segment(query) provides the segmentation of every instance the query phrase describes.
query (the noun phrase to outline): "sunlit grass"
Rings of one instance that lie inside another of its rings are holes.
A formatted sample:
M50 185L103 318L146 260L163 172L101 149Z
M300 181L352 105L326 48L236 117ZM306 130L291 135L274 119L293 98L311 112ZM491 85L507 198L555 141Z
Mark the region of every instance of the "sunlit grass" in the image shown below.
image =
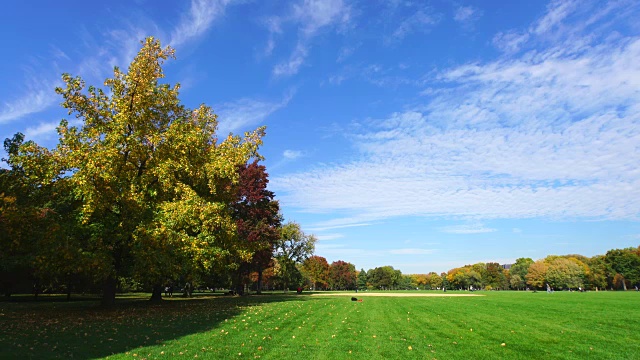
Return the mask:
M0 302L0 358L127 358L150 359L167 358L356 359L387 359L391 358L440 359L617 359L640 358L640 294L635 292L545 293L517 292L479 292L486 296L458 298L448 297L363 297L363 302L352 302L349 297L280 295L237 297L208 297L189 300L174 298L156 306L137 298L124 299L115 309L102 310L93 302L42 302L36 303Z

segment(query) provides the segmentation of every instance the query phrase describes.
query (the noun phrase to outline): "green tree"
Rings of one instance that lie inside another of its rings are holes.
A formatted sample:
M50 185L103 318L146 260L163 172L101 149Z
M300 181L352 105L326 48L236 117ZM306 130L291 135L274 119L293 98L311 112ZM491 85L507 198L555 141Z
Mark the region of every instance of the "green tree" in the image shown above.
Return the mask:
M523 288L525 283L524 279L523 279L519 276L521 275L515 274L511 276L510 283L511 288L519 290Z
M625 291L630 286L635 286L640 285L640 248L631 248L619 249L613 249L608 251L605 256L605 261L612 271L612 280L615 274L620 274L624 280L620 283Z
M535 262L530 258L518 258L509 270L512 277L516 275L523 281L518 287L519 288L523 287L524 285L524 281L528 272L529 266Z
M492 262L486 263L486 274L484 279L486 286L490 286L494 289L501 289L507 286L506 278L503 267L498 263Z
M217 119L209 107L202 105L193 111L181 105L178 96L179 85L171 86L158 83L164 77L162 63L175 55L172 48L162 48L158 40L148 37L126 73L115 67L113 77L105 81L106 91L90 86L85 92L85 83L81 78L63 75L65 87L55 89L64 98L63 105L83 123L81 127L70 126L64 119L58 128L60 139L56 150L50 151L33 143L25 143L12 161L22 166L29 178L42 185L68 178L76 198L82 202L79 219L90 228L91 250L104 285L103 304L111 304L115 301L116 282L119 277L132 276L154 287L154 299L160 298L162 281L180 272L187 279L197 273L206 273L214 267L238 266L222 262L231 252L240 253L242 258L251 259L250 251L236 250L235 224L227 207L233 197L232 185L237 182L237 168L256 155L264 129L245 134L244 139L230 135L220 140L216 133Z
M564 289L576 289L584 286L583 280L584 274L583 268L575 262L566 258L558 257L560 258L555 258L548 262L548 265L546 273L546 280L553 288Z
M385 266L372 269L367 272L368 281L374 289L390 290L396 287L399 283L400 279L402 275L400 271L395 269L391 266Z
M363 269L361 269L359 273L358 271L357 278L357 289L364 290L368 288L367 284L368 282L368 276L367 272Z
M430 272L427 276L427 283L430 289L436 289L441 288L443 284L443 280L441 276L438 274L434 272Z
M607 286L607 277L611 272L611 270L607 264L604 255L596 255L586 260L586 263L589 268L589 271L586 275L586 282L590 289L605 289Z
M281 228L280 233L280 237L276 243L274 255L278 263L278 268L277 275L280 279L283 285L284 291L288 290L289 285L293 283L299 274L297 264L301 264L307 258L312 255L315 249L315 244L317 240L314 235L308 235L303 232L299 224L292 222L287 222Z

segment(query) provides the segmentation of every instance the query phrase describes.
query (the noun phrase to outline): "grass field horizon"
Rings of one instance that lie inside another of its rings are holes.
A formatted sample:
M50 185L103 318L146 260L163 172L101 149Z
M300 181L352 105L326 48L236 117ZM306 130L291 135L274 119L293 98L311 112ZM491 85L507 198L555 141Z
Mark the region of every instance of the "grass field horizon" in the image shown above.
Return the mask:
M189 299L175 297L158 304L149 303L145 294L122 296L113 308L101 308L96 301L0 301L0 358L54 358L167 359L171 358L350 359L383 359L396 358L435 359L640 359L640 293L634 292L526 292L522 291L478 292L469 297L444 296L411 297L379 295L408 294L443 295L434 291L393 292L341 293L360 298L361 302L351 300L349 296L334 296L324 292L301 295L277 293L259 296L233 297L202 295ZM446 294L470 294L452 290Z

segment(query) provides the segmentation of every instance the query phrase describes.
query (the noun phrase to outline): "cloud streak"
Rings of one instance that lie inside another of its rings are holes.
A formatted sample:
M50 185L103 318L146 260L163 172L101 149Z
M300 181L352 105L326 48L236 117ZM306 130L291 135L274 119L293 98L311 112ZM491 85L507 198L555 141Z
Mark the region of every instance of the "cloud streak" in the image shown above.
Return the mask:
M490 62L466 64L442 71L432 82L441 85L430 92L423 105L379 119L373 119L361 124L364 131L348 134L358 151L353 161L320 166L304 172L274 178L271 183L283 203L307 211L344 214L344 223L370 221L402 216L450 217L476 219L523 218L543 218L640 219L640 179L640 106L637 101L640 84L640 38L620 36L593 44L586 28L559 26L563 19L574 18L573 8L553 3L545 16L531 28L540 33L555 31L555 41L534 53L518 57L504 56ZM482 228L458 229L458 233L484 232L491 230Z
M286 106L293 96L293 92L289 92L280 102L270 102L253 99L245 98L232 102L225 103L217 106L213 109L219 114L219 122L218 133L225 135L231 132L236 132L240 130L245 130L249 127L261 125L269 115Z
M290 15L285 17L278 17L270 19L268 25L270 32L269 41L267 45L268 54L272 51L275 46L275 42L273 34L282 32L280 25L285 22L291 23L295 24L298 34L298 41L288 60L281 62L274 66L272 73L276 77L282 77L291 76L297 74L306 60L310 50L312 41L319 33L325 29L339 29L347 25L351 19L351 8L345 0L304 0L294 4ZM279 24L275 28L273 24Z
M181 21L172 32L170 44L173 48L182 45L190 40L198 37L207 32L215 20L224 15L225 8L233 3L233 0L192 0L189 11L181 16Z

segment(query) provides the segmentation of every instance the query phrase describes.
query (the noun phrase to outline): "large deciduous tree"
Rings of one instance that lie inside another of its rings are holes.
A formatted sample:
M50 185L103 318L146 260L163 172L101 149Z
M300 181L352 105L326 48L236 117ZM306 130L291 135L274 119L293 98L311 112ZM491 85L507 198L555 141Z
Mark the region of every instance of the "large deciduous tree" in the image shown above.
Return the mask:
M341 260L339 260L332 263L329 268L329 284L333 290L350 290L355 289L356 285L356 278L357 280L355 265Z
M301 268L303 276L307 279L311 286L313 290L321 289L326 290L329 284L330 267L325 257L314 255L306 259L302 264Z
M636 248L629 247L631 248L619 249L613 249L608 251L605 256L605 262L611 270L610 278L612 279L613 285L620 286L624 291L630 286L636 286L640 285L640 247ZM621 275L616 277L617 274Z
M238 168L239 180L235 199L231 206L237 229L238 246L232 263L236 263L238 267L235 271L234 281L237 292L243 293L242 281L253 271L257 272L257 292L261 293L262 283L262 273L270 264L276 244L280 238L281 217L279 213L279 203L274 200L275 194L267 189L268 177L265 166L258 164L258 160L253 161Z
M509 270L512 277L511 282L512 287L518 288L524 287L524 283L528 272L529 266L535 262L530 258L518 258ZM517 280L513 281L514 277Z
M115 67L113 76L104 82L106 90L91 86L86 89L82 78L63 75L65 87L55 89L64 99L62 105L82 123L78 128L63 120L58 128L60 137L58 146L51 151L31 143L22 144L19 153L10 160L24 168L28 178L42 185L67 178L75 196L81 203L79 218L90 230L89 242L103 286L103 304L110 304L115 300L116 280L119 276L133 276L155 287L153 299L160 297L160 283L177 272L193 273L214 267L236 247L235 225L228 207L234 198L233 185L238 178L237 168L256 155L264 132L262 128L241 137L231 135L221 139L216 135L217 118L206 105L192 111L181 105L178 96L179 85L161 84L163 61L175 56L172 48L162 48L158 40L148 37L126 73Z
M539 288L540 289L544 287L546 283L546 274L548 267L547 263L542 260L538 260L530 265L526 277L526 283L535 288Z
M303 232L299 224L292 222L287 222L281 227L280 236L276 244L274 254L276 262L276 273L283 285L283 289L286 291L298 272L297 265L302 263L306 259L313 254L315 248L315 244L317 240L315 236L311 234L308 235Z
M584 270L577 262L563 257L557 257L548 261L548 266L545 277L547 282L554 288L561 289L574 289L581 288L585 285L583 281L584 275Z

